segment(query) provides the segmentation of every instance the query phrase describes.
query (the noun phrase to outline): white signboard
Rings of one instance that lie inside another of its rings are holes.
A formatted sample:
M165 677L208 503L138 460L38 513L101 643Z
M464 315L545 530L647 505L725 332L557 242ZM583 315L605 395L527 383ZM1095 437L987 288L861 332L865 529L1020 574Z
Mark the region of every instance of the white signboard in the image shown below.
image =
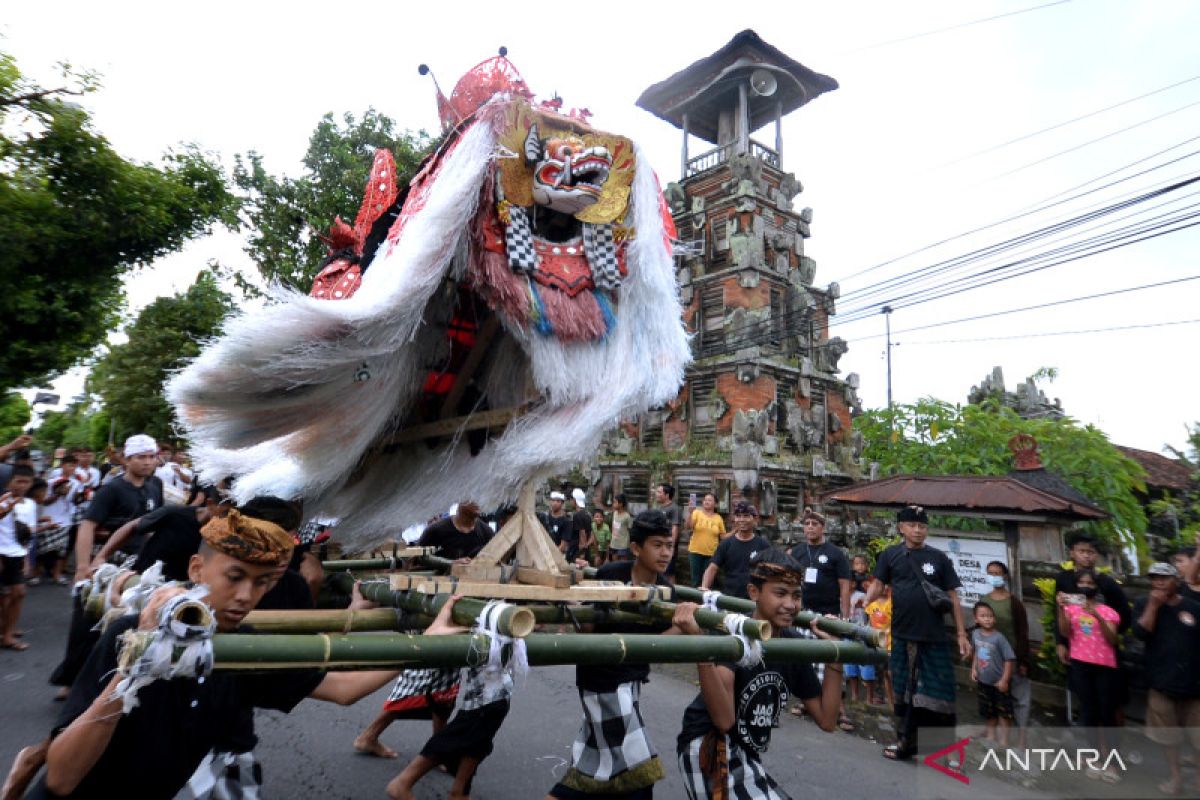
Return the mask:
M1000 561L1008 566L1008 556L1006 543L1002 540L957 537L949 535L931 535L926 538L926 544L943 551L950 559L962 584L959 590L960 602L968 610L984 595L988 594L992 588L987 581L987 564L992 561Z

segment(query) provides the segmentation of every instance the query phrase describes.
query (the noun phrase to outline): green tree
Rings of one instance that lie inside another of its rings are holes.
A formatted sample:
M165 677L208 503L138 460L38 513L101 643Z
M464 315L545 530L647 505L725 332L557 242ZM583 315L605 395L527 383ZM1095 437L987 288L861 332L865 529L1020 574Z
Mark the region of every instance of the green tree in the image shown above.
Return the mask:
M186 292L158 299L141 311L137 318L126 330L128 341L111 347L96 363L89 378L89 386L103 401L104 410L110 415L118 442L133 433L147 433L162 441L177 439L173 412L163 395L163 385L168 373L181 367L185 361L198 355L203 341L218 334L224 320L234 308L231 297L221 289L213 272L205 270ZM88 437L96 434L94 423L88 422ZM107 424L100 427L107 436Z
M33 432L36 446L48 453L59 447L86 447L100 452L106 444L109 431L109 417L106 411L97 407L95 398L89 394L75 399L64 411L53 411L45 413L38 428Z
M23 397L15 392L8 392L0 397L0 444L7 444L25 431L31 416L31 407Z
M1141 553L1146 552L1147 519L1135 493L1144 490L1144 470L1115 448L1100 429L1065 418L1022 419L1014 410L990 399L978 405L958 406L930 397L915 402L867 412L855 420L855 428L864 435L866 459L880 463L882 474L920 474L1005 475L1013 469L1012 456L1006 445L1015 434L1029 434L1037 440L1043 463L1113 517L1105 522L1089 523L1100 537L1112 543L1135 543Z
M64 68L64 86L45 89L23 77L12 57L0 51L0 220L0 332L0 390L40 381L61 372L88 356L116 325L123 302L122 275L182 246L187 240L206 232L217 219L235 225L234 198L227 190L221 168L192 145L167 153L161 166L129 162L118 155L104 137L93 129L88 112L67 99L96 89L95 77Z
M303 161L304 170L299 177L275 176L265 171L262 156L253 151L237 158L232 177L240 194L242 218L250 230L247 252L257 265L263 279L307 292L327 249L316 233L327 231L337 215L352 224L360 206L376 148L389 148L395 158L401 188L407 183L434 142L425 132L397 131L395 121L369 108L360 120L346 112L340 126L330 112L321 119L312 135ZM250 294L255 290L242 279L238 285Z

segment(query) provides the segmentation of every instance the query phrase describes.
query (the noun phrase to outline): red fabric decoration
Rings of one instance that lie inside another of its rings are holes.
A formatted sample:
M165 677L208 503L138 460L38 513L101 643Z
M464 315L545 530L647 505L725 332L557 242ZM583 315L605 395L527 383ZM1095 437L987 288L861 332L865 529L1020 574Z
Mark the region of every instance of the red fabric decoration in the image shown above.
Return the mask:
M330 300L340 300L349 298L356 292L361 282L361 267L356 263L351 263L348 259L340 258L331 262L318 274L314 280L310 296L317 299Z
M460 78L448 99L439 92L437 97L439 116L445 129L454 128L473 114L495 95L505 93L532 99L533 95L516 68L506 57L496 56L479 63Z

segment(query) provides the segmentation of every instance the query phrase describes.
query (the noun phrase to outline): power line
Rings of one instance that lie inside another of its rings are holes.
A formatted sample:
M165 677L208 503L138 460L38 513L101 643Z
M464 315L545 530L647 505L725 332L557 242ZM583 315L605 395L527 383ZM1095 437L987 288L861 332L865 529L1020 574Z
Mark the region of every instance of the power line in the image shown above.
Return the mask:
M1041 204L1057 198L1072 191L1085 187L1097 181L1123 171L1128 168L1200 139L1200 136L1195 136L1119 168L1103 174L1081 184L1071 187L1034 204L1030 207L1035 207ZM1194 156L1200 153L1200 151L1194 151L1185 155L1148 170L1137 173L1129 177L1129 179Z
M1067 298L1044 303L928 324L891 332L895 335L1002 316L1081 302L1182 283L1200 279L1200 274L1186 277L1077 297ZM848 340L852 342L864 341L881 337L885 334L873 334Z
M1098 115L1137 101L1187 84L1200 79L1200 74L1139 95L1099 109L1006 141L942 164L938 168L944 168L1003 148L1008 146Z
M894 291L940 273L1010 250L1016 246L1038 240L1179 190L1200 181L1200 176L1195 176L1159 189L1059 222L953 257L907 273L880 281L846 293L845 297L853 297L858 302L866 298ZM880 303L874 303L869 307L876 307Z
M848 51L848 53L856 53L888 46L980 24L1011 16L1022 14L1066 3L1071 0L1056 0L1049 3L969 21L899 38L876 43Z
M1173 160L1061 200L1021 212L994 222L953 235L863 269L841 279L847 281L890 265L907 258L983 231L1057 207L1078 199L1162 168L1183 159ZM1115 172L1119 172L1146 159L1140 159L1124 166ZM1192 157L1200 151L1196 151L1182 158ZM1135 194L1144 189L1136 189L1129 194ZM1190 139L1175 146L1181 146L1191 141Z
M1200 318L1191 319L1098 328L1080 330L1044 332L1018 335L964 339L915 341L906 341L904 345L926 345L971 343L1025 339L1100 333L1173 326L1178 325L1200 323Z
M986 183L1015 174L1031 167L1036 166L1064 155L1074 152L1091 145L1105 140L1196 106L1200 104L1200 99L1172 110L1109 133L1023 165L987 179L982 183Z

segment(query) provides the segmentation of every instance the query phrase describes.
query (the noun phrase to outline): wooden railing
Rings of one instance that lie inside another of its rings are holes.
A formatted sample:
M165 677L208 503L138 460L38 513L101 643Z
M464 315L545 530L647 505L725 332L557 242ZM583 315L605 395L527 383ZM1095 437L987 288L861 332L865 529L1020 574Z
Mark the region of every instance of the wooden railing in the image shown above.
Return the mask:
M687 160L686 178L719 166L729 159L736 151L737 142L731 142L700 154ZM751 138L749 151L751 155L776 168L780 168L780 158L778 152L756 141Z

